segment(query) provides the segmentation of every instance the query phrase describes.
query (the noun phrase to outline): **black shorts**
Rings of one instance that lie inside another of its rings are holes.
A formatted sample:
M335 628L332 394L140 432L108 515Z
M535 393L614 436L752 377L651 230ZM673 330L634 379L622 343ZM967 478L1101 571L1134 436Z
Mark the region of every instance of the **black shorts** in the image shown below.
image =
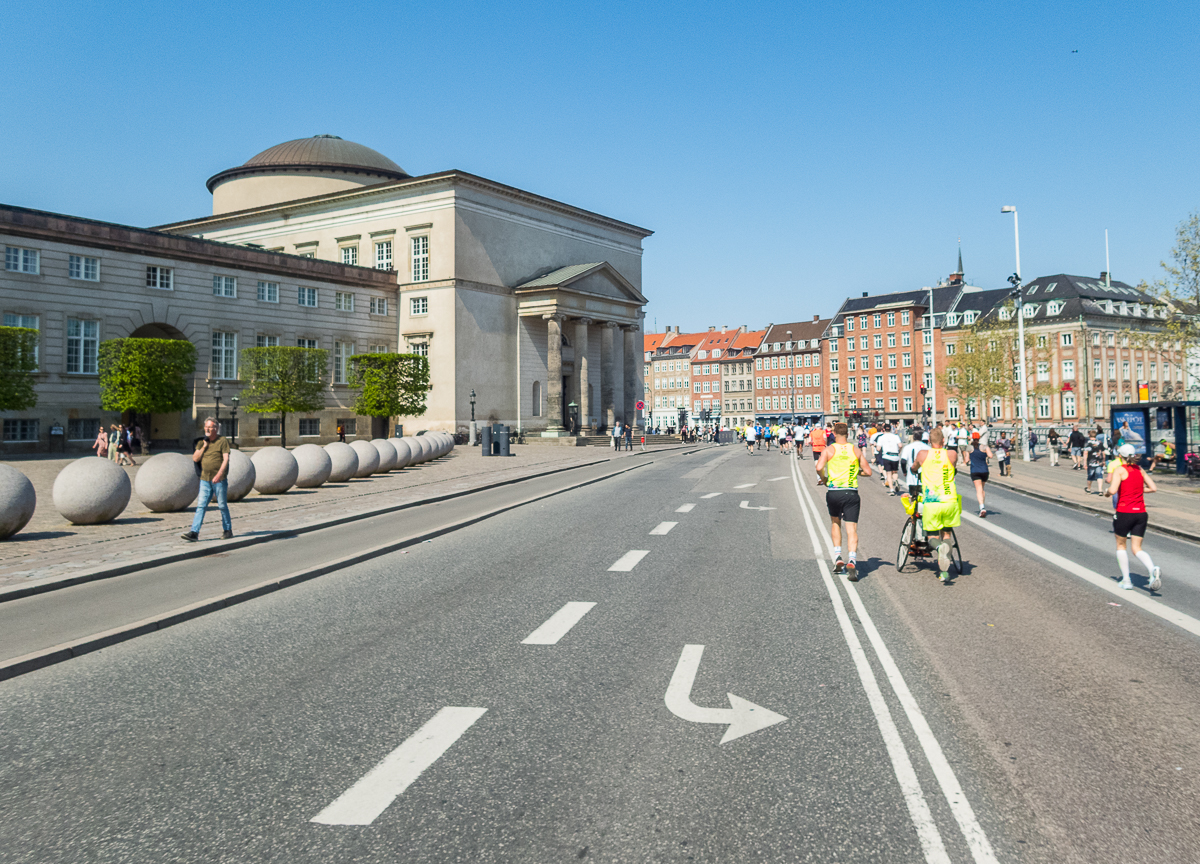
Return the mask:
M1113 529L1116 536L1124 538L1129 536L1144 537L1148 522L1148 513L1117 513L1114 518Z
M970 475L972 481L980 480L986 483L988 479L990 472L972 472Z
M882 460L883 470L890 472L896 472L899 468L899 460L885 458Z
M829 489L826 495L827 510L831 517L841 519L845 522L858 523L860 511L860 497L857 489Z

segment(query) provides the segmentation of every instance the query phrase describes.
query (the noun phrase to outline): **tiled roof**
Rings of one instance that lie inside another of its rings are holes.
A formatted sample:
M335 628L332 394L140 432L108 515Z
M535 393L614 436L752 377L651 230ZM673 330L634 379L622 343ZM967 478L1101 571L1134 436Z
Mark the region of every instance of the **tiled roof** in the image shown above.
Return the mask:
M773 325L766 331L762 341L765 346L769 346L776 342L785 343L789 341L808 341L821 338L832 319L820 319ZM772 351L770 347L763 347L763 352ZM791 330L791 336L786 335Z
M602 262L570 265L558 269L518 286L520 289L537 287L552 286L557 285L591 269L600 266Z
M1162 320L1145 313L1151 308L1162 308L1161 301L1125 283L1113 281L1106 285L1102 280L1063 274L1038 277L1026 284L1023 302L1034 307L1032 314L1026 316L1025 320L1032 323L1079 320L1080 316L1110 318L1122 322ZM1011 294L1011 289L999 289L990 291L964 294L957 300L952 311L961 315L955 325L948 325L946 329L960 328L966 324L964 313L975 310L981 319L994 316ZM1126 314L1121 314L1121 303L1126 303ZM1144 313L1140 315L1133 314L1135 310Z

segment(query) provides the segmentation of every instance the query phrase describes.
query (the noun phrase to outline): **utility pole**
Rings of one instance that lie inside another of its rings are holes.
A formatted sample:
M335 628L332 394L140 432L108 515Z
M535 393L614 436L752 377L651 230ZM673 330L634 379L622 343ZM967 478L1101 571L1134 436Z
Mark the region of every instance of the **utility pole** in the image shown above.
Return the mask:
M1018 215L1015 206L1007 205L1002 207L1002 213L1012 212L1014 219L1014 231L1016 271L1009 280L1014 287L1013 296L1017 297L1017 309L1021 396L1020 411L1022 426L1023 461L1030 461L1028 433L1027 372L1023 320L1023 289L1021 285Z

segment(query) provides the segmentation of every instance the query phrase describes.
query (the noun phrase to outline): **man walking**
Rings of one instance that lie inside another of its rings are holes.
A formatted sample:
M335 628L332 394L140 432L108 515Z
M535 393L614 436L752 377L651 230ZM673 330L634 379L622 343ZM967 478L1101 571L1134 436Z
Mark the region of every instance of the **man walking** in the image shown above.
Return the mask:
M872 470L865 456L858 446L847 442L848 425L840 421L833 426L834 443L823 450L815 468L821 483L827 487L826 502L831 521L831 534L834 550L834 574L846 573L849 581L857 582L857 525L861 506L858 488L858 476L871 476ZM841 529L845 522L848 556L848 563L842 559Z
M626 450L631 451L633 450L632 438L633 436L633 428L632 424L626 424L624 429L625 435Z
M229 539L234 536L227 501L227 480L231 449L228 440L219 434L219 428L216 420L210 416L204 420L204 437L197 442L192 461L200 466L200 489L198 502L191 529L182 535L183 539L193 542L198 541L207 506L215 495L221 517L223 530L222 539Z
M1078 424L1073 424L1071 433L1068 438L1068 445L1070 449L1070 453L1073 463L1073 470L1080 470L1083 465L1083 449L1086 443L1086 438L1079 429Z

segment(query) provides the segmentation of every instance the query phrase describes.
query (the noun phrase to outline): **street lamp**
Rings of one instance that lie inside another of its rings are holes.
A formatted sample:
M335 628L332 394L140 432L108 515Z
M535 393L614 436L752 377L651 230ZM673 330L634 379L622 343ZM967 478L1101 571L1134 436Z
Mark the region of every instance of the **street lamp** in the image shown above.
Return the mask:
M471 408L470 438L469 445L473 447L476 443L476 423L475 414L476 394L473 388L470 392L469 400Z
M219 432L220 426L220 396L222 389L222 385L220 380L212 379L208 379L207 383L214 396L216 406L215 415Z
M1017 296L1017 309L1021 400L1020 410L1022 425L1023 461L1030 461L1028 433L1028 412L1026 374L1027 373L1023 321L1023 290L1021 286L1018 215L1016 207L1011 205L1004 205L1001 210L1002 214L1011 212L1013 214L1016 272L1007 280L1015 287L1011 296Z
M231 410L231 422L233 434L233 440L232 445L234 449L238 449L237 438L238 429L237 420L237 414L240 403L240 397L236 395L231 398L232 407Z
M578 411L579 405L573 401L568 404L568 415L572 421L572 434L576 434L579 427Z
M789 374L789 378L792 380L790 401L791 413L791 421L794 425L796 421L795 413L796 409L795 404L795 391L794 376ZM788 330L786 331L789 347L792 347L792 331Z

